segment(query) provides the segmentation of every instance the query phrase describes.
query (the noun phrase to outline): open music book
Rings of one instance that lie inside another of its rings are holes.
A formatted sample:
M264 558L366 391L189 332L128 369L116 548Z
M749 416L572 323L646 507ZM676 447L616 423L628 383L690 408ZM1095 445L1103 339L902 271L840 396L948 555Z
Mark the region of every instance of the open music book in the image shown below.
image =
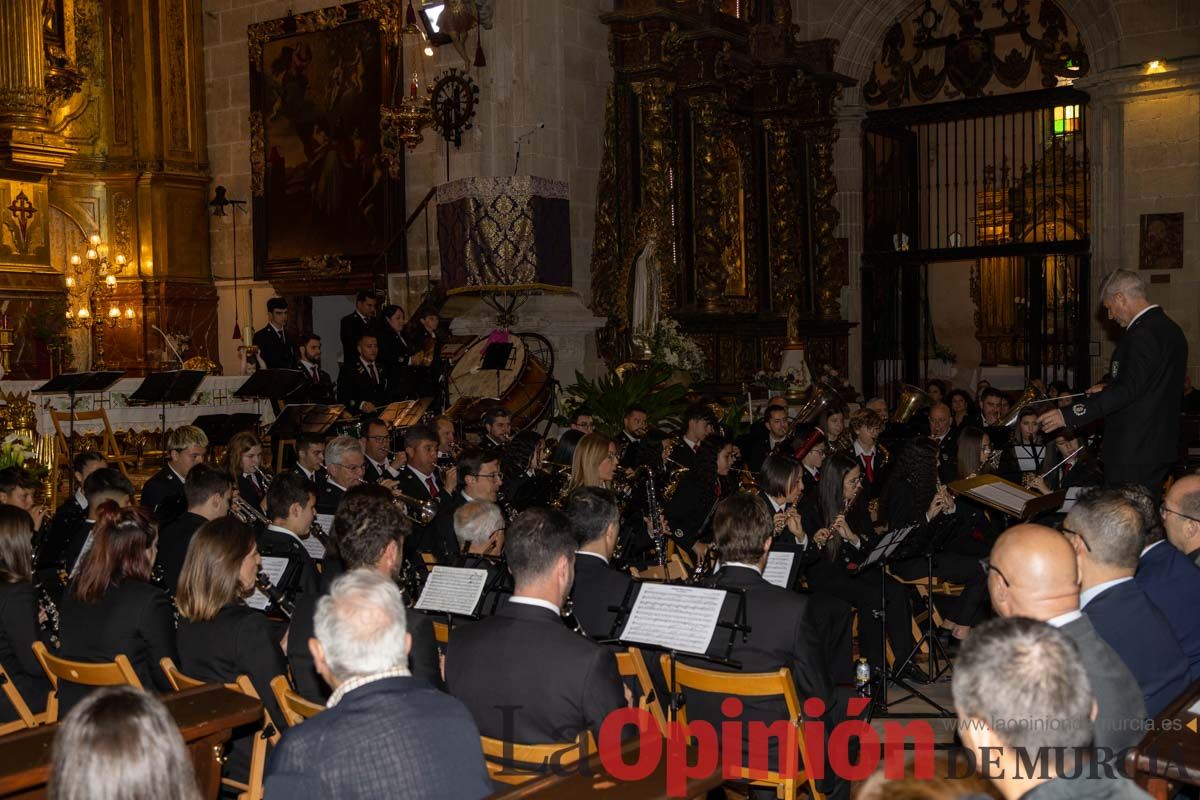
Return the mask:
M949 488L960 495L1019 519L1026 520L1043 513L1056 511L1062 505L1067 492L1059 491L1044 495L1030 491L1016 484L994 475L980 475L949 484Z

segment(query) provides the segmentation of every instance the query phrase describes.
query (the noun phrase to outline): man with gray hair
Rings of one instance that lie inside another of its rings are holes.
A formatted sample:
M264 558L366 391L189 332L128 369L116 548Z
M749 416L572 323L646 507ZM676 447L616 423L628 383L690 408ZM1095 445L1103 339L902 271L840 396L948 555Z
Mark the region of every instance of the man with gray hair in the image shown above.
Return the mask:
M1117 765L1086 763L1086 751L1092 740L1095 705L1089 679L1078 652L1067 635L1044 622L1018 617L993 619L975 628L962 647L954 669L952 688L962 744L973 757L981 776L990 780L1007 800L1071 800L1076 797L1109 800L1136 800L1150 797L1116 772Z
M1145 486L1156 501L1161 496L1162 484L1178 453L1180 407L1186 369L1188 345L1181 328L1156 304L1149 303L1143 278L1130 270L1117 270L1107 276L1101 286L1100 299L1110 318L1126 329L1110 361L1110 381L1089 387L1087 396L1066 407L1047 410L1038 419L1044 431L1049 432L1065 427L1078 428L1102 417L1106 420L1103 450L1105 482L1109 487L1131 482Z
M482 616L493 614L503 601L513 594L513 579L502 557L505 543L506 522L499 508L495 503L483 501L470 501L459 507L453 514L454 530L462 552L458 563L460 567L484 570L489 574L476 612Z
M348 436L338 436L331 440L325 447L325 459L327 478L320 486L317 501L317 513L321 515L332 515L336 513L345 492L364 481L366 466L366 457L360 439Z
M402 595L394 581L373 569L361 568L341 576L318 603L309 646L318 671L334 689L323 712L286 731L269 764L265 782L265 796L302 800L333 798L429 797L480 798L492 793L475 724L465 705L410 674L407 663L411 637L406 628L406 609Z
M1189 663L1169 622L1134 579L1143 545L1143 522L1140 512L1119 489L1094 489L1082 495L1064 521L1062 529L1072 543L1080 570L1080 607L1100 635L1117 653L1129 668L1142 690L1147 712L1151 717L1155 716L1186 689L1189 683Z

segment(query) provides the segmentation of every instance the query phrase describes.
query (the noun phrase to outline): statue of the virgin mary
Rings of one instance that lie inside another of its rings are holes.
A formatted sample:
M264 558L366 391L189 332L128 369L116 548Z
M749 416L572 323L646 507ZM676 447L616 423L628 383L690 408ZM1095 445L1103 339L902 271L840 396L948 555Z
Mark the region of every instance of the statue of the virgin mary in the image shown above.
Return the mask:
M649 342L653 341L660 316L661 286L661 276L656 250L656 239L650 236L642 250L635 259L632 278L633 290L630 319L630 328L635 345L641 344L643 358L649 356Z

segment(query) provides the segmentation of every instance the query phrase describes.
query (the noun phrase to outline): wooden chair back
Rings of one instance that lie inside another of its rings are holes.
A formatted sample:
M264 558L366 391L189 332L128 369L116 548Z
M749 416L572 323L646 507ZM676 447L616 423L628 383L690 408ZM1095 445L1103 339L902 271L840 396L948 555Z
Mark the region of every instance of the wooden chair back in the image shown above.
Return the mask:
M592 734L588 733L583 753L577 743L519 744L481 736L481 745L490 779L508 785L519 786L543 776L552 759L557 759L556 766L565 767L573 765L583 758L592 756L597 750ZM515 765L528 765L527 769ZM536 769L540 764L542 771Z
M641 649L634 647L630 647L626 651L617 653L616 657L619 674L624 678L631 678L637 683L640 693L638 707L647 711L654 720L663 736L667 735L666 721L662 705L655 691Z
M271 684L272 691L289 727L297 725L307 719L324 710L324 706L312 702L299 695L293 688L285 675L279 675L272 679Z
M0 723L0 737L17 731L35 727L45 721L45 713L34 715L26 701L0 663L0 689L18 715L18 719L5 723Z
M105 409L101 408L88 411L74 411L74 418L76 425L80 423L101 422L103 427L100 436L100 448L107 461L118 468L124 476L128 479L126 464L135 461L133 456L123 454L115 438L113 430ZM71 412L51 409L50 413L55 432L56 451L58 463L70 469L68 461L70 450L67 440L67 431L64 427L70 428Z
M795 775L788 775L775 771L751 773L749 767L743 764L739 770L740 777L754 785L775 787L778 796L788 800L796 798L801 785L807 783L812 800L824 800L807 768L810 763L805 744L801 706L790 669L785 667L773 672L761 673L725 672L701 668L676 661L674 668L674 680L668 691L685 694L688 690L709 694L744 697L783 697L799 750ZM671 683L672 670L669 655L661 654L661 662L664 676ZM681 708L678 717L679 722L686 725L686 708Z
M437 621L433 621L432 626L438 646L443 649L447 646L450 633L449 623Z
M93 687L124 685L143 688L128 658L123 654L117 654L113 662L91 663L73 661L51 654L42 642L34 642L32 646L36 657L47 675L54 689L48 697L45 718L46 723L58 721L58 702L57 697L59 679Z

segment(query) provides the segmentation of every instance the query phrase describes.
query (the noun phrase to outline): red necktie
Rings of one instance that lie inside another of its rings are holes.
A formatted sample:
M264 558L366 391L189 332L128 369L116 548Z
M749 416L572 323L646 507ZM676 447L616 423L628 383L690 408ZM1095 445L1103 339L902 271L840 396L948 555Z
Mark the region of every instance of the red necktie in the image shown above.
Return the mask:
M718 481L715 486L715 496L720 499L722 491L721 483Z
M439 493L433 477L431 476L426 479L426 484L431 498L436 499Z
M873 467L872 463L873 459L873 454L869 454L863 453L862 457L864 461L866 477L869 482L873 483L874 479L873 474Z
M1065 463L1063 466L1063 478L1067 475L1071 469L1073 465L1070 463Z
M317 367L313 366L311 369L311 373L312 383L316 385L320 383L319 371Z
M375 368L374 363L368 365L368 371L373 383L378 384L378 379Z
M691 448L694 453L698 453L699 443L691 445Z

